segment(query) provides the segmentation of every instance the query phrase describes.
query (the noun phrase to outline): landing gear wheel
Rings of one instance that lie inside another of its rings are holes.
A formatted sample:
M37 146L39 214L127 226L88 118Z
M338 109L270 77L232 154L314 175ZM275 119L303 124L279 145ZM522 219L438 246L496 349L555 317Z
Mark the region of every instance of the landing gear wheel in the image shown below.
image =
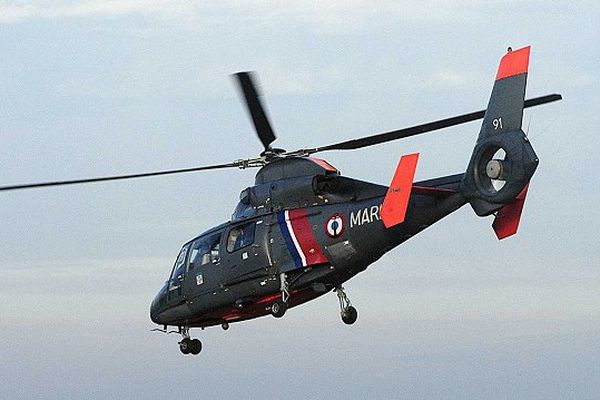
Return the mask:
M343 287L340 286L335 288L335 291L339 300L340 312L343 322L348 325L351 325L355 323L358 317L358 311L353 307L344 290Z
M357 310L353 306L349 306L346 310L341 313L342 320L345 324L350 325L354 324L358 318L358 314Z
M196 355L200 353L202 349L202 344L200 340L198 339L192 339L190 345L191 343L190 353L194 355Z
M229 328L229 323L227 322L223 322L221 326L223 330L228 330Z
M276 318L280 318L283 317L287 309L287 304L281 300L276 300L271 306L271 311L272 315Z
M190 354L193 346L192 344L192 340L188 338L183 338L179 343L180 351L184 354Z

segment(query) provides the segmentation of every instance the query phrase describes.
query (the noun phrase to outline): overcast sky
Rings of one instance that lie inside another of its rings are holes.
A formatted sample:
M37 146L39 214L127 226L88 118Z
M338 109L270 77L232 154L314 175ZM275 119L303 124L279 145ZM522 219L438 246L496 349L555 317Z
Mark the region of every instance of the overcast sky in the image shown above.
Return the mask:
M255 171L224 171L53 189L2 193L0 199L0 398L77 399L195 397L228 399L313 398L516 399L596 399L600 390L600 319L599 172L600 8L596 2L556 1L245 1L221 2L172 0L0 1L0 185L174 168L225 162L258 154L261 148L228 74L256 69L278 139L275 145L289 149L326 144L485 108L499 60L508 46L532 45L527 97L561 92L566 100L527 111L523 122L541 161L530 188L518 236L497 242L489 218L477 218L468 205L393 251L345 286L361 316L351 328L340 321L336 297L331 294L288 312L281 321L270 317L233 325L227 333L216 327L193 333L205 343L200 357L181 356L175 335L150 334L149 303L167 276L182 243L230 217L240 190L252 184ZM480 126L475 122L436 133L358 151L322 154L347 176L387 184L402 153L421 151L417 180L464 171Z

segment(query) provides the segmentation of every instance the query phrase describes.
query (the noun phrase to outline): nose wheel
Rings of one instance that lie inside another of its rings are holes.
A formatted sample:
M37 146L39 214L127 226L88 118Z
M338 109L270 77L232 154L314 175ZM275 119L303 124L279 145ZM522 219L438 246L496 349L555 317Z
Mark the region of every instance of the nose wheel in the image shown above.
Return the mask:
M197 339L184 338L179 342L180 350L183 354L191 354L196 355L200 353L202 349L202 345L201 340Z
M202 349L202 342L198 339L191 339L189 333L189 327L181 327L179 332L182 336L182 340L179 343L180 352L186 355L189 354L196 355L200 353Z
M350 325L354 324L357 320L358 316L358 312L355 307L353 307L344 290L341 286L335 289L339 302L340 308L340 312L342 320L345 324Z

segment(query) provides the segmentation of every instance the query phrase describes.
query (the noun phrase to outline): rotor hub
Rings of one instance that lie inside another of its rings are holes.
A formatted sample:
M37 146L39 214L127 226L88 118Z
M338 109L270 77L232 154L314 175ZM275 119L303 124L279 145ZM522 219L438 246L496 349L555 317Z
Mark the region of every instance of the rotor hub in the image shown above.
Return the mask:
M277 148L273 148L269 147L260 154L260 156L264 158L267 162L273 161L275 159L280 158L282 154L286 153L286 149Z
M503 164L503 160L496 159L492 159L487 163L486 168L486 175L491 179L500 179L503 175L504 166Z

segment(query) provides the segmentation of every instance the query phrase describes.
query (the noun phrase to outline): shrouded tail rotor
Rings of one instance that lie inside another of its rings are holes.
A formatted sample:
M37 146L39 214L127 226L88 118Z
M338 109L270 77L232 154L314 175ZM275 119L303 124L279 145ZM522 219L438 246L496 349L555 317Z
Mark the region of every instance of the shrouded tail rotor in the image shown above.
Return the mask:
M537 167L539 160L522 128L523 108L529 61L530 46L513 51L509 47L509 52L502 58L488 106L485 113L480 133L465 175L461 188L477 215L484 216L496 213L503 216L500 222L494 221L494 228L499 238L504 238L515 233L521 213L527 186ZM514 208L518 206L518 210L507 211L507 207Z

